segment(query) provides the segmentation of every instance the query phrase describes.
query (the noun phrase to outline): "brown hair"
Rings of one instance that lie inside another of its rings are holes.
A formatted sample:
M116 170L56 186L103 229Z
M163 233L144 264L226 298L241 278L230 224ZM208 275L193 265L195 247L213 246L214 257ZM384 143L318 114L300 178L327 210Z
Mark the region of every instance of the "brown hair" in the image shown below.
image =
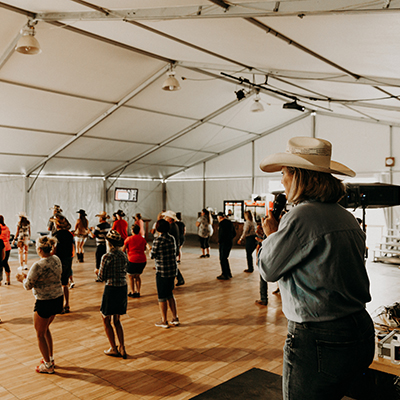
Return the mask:
M52 237L47 236L43 236L39 238L37 242L37 249L41 249L45 254L50 254L52 250L56 245L57 243L57 239Z
M251 212L252 211L246 210L244 213L245 217L247 215L248 220L252 222L253 222L253 216Z
M293 175L293 179L290 191L287 195L289 201L295 204L297 204L303 201L313 199L325 203L337 203L346 193L346 187L342 181L333 176L329 173L315 171L292 167L286 167L289 173Z

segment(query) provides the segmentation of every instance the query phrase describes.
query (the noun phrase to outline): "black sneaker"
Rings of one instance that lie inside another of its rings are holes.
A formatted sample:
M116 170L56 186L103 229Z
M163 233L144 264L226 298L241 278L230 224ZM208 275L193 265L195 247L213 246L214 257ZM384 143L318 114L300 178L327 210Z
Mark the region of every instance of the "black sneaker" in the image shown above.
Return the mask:
M217 276L217 279L222 280L228 280L231 278L224 276L226 275L221 274L220 276Z

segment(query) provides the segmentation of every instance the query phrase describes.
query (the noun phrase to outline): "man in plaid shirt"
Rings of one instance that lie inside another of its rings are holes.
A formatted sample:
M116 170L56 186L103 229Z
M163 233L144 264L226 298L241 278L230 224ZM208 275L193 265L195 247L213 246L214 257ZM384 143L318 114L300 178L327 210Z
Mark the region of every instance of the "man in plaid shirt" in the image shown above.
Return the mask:
M180 324L177 314L177 308L175 299L173 295L174 281L177 274L176 249L176 245L174 237L169 234L170 224L164 219L157 220L156 229L161 235L154 240L150 258L155 259L156 273L156 281L159 306L162 320L154 325L165 328L170 328L167 319L167 311L169 305L173 318L170 323L174 326L176 326Z

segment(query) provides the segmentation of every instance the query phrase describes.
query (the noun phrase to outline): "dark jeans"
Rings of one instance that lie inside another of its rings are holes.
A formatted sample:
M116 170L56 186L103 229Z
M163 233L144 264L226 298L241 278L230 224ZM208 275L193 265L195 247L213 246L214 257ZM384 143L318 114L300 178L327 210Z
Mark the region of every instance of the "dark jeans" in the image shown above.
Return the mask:
M288 321L288 333L284 348L283 383L283 399L288 400L341 400L353 382L366 370L373 360L375 348L374 328L372 320L366 310L362 310L346 317L332 321L322 322L299 323Z
M100 267L101 260L102 256L106 253L106 244L100 244L98 245L97 245L95 257L96 257L96 269L99 269Z
M245 244L247 263L248 268L249 272L254 270L253 263L253 253L257 246L256 236L255 235L253 236L247 236L245 239Z
M268 301L268 283L263 279L261 275L260 276L260 300L267 303Z
M229 257L230 252L232 248L232 242L230 243L220 243L219 246L219 257L222 273L225 277L232 277L232 276L228 259Z

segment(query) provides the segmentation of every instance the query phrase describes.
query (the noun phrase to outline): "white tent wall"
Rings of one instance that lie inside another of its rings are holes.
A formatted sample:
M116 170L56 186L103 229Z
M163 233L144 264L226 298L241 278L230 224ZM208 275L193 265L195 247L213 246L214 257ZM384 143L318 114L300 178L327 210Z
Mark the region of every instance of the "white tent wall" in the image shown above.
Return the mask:
M18 213L22 211L26 212L24 204L25 178L21 177L8 176L2 176L0 179L0 214L3 215L5 223L9 228L12 234L15 234L16 229L16 225L18 221ZM29 213L27 217L30 217Z
M108 190L106 210L110 216L115 212L120 209L126 214L125 218L127 221L130 228L134 221L132 217L139 212L143 219L151 219L149 227L155 222L158 214L163 209L162 200L163 196L162 191L162 182L157 180L155 181L119 179L115 182L111 179L106 182L108 189L112 183L112 187ZM121 188L134 188L138 189L138 202L118 201L114 201L114 195L116 187ZM102 210L100 208L96 213Z
M103 179L68 179L50 178L38 179L34 184L29 194L29 203L32 238L35 239L37 232L47 232L47 226L48 220L52 213L50 209L54 204L60 205L63 211L63 215L67 217L73 228L78 217L77 211L82 208L86 211L90 226L93 226L98 219L94 216L103 209Z
M198 179L193 181L175 181L167 182L167 194L166 209L170 209L176 212L182 212L182 219L186 226L187 233L197 233L197 229L195 223L197 219L198 213L203 207L203 181Z

